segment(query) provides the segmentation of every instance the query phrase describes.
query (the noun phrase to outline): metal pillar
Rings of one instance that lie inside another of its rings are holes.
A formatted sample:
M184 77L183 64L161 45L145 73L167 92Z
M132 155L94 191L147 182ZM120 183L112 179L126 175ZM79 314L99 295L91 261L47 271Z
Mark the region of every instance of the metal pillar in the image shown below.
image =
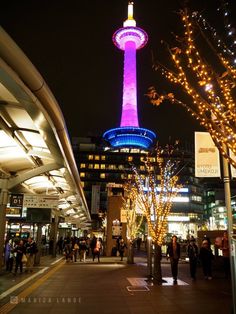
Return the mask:
M147 238L147 264L148 274L148 278L152 278L153 277L152 272L152 239L149 235Z
M1 187L0 194L0 270L2 269L3 265L3 258L2 260L3 254L4 242L5 236L6 218L6 207L8 200L8 195L7 184L8 180L6 179L1 179L1 184L0 189Z
M232 293L233 313L236 314L236 304L234 300L235 300L236 296L236 286L235 279L236 281L235 274L235 256L233 238L233 228L232 217L231 198L230 183L229 170L229 166L227 161L223 156L222 160L223 164L223 177L225 196L225 204L227 213L228 227L228 237L229 241L230 257L231 280L232 286Z

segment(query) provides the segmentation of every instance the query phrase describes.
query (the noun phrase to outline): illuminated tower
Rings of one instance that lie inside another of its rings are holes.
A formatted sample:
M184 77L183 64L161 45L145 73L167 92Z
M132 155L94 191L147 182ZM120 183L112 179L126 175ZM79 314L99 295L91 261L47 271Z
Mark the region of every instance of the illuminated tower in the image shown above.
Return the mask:
M148 40L148 37L146 32L140 28L136 27L136 22L133 17L133 4L131 1L128 5L128 19L123 24L123 28L117 30L113 36L113 43L120 49L124 51L124 64L123 87L123 94L122 113L120 127L108 130L103 134L103 138L109 142L112 147L130 147L143 148L145 149L150 147L156 137L155 133L147 129L141 128L139 126L137 107L137 98L136 75L136 50L145 46Z

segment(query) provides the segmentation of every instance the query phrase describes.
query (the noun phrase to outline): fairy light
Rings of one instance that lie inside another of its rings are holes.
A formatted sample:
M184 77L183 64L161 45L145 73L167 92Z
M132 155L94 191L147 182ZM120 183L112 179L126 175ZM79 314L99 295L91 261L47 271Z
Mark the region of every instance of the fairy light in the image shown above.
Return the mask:
M135 167L133 168L134 174L134 185L136 189L136 200L138 205L142 210L146 218L151 238L153 242L161 246L166 235L168 222L166 222L172 206L174 198L176 197L181 186L178 182L178 177L175 173L176 169L176 164L168 159L161 158L161 151L159 148L157 151L156 165L159 171L159 181L157 181L153 166L148 159L144 162L147 174L145 184L141 177L141 176ZM146 188L144 191L144 183Z
M236 108L234 95L236 83L236 70L224 56L214 51L219 62L224 68L226 72L218 74L213 65L207 64L201 57L200 50L196 47L193 35L193 22L186 11L181 11L181 15L184 28L184 40L185 44L183 49L176 47L169 49L170 55L177 71L173 72L162 65L157 63L154 67L154 70L160 70L162 75L173 84L182 86L183 90L192 98L192 102L185 103L178 99L171 93L164 95L159 95L156 91L154 87L150 88L147 95L150 99L152 104L157 106L167 99L172 103L184 106L191 115L198 120L203 127L209 132L215 144L230 164L236 168L236 162L230 157L229 148L236 156Z

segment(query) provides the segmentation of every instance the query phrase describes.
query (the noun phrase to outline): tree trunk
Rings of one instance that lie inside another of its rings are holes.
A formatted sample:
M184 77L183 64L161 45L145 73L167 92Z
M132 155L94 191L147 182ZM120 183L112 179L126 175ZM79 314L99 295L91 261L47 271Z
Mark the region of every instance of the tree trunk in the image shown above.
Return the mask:
M162 255L161 246L155 243L154 246L154 262L153 277L154 281L155 281L159 284L163 283L162 282L162 274L161 263Z
M127 248L127 263L129 264L133 264L134 262L134 248L133 243L132 241L128 241Z

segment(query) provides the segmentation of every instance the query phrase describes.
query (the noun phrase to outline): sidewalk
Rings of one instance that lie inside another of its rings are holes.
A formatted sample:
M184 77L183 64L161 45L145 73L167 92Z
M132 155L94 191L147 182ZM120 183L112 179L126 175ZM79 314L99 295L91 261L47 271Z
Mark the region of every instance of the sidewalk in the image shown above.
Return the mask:
M230 280L226 280L222 271L218 266L213 268L213 279L210 281L205 279L200 266L197 271L197 280L192 283L189 273L189 264L184 261L180 261L179 268L178 282L175 286L171 277L170 264L164 257L162 261L162 274L167 283L160 286L146 281L147 275L146 257L141 254L135 258L135 264L127 265L125 257L123 262L117 257L101 257L101 262L93 262L91 258L87 259L86 262L64 263L63 266L28 296L29 300L35 300L29 304L18 304L11 312L12 314L31 313L38 314L56 313L61 313L122 314L168 314L173 313L190 314L212 314L218 313L230 314L232 305L231 286ZM42 259L42 263L38 271L52 268L60 263L53 264L58 259L48 258ZM0 291L10 281L9 287L15 288L16 282L12 282L12 279L7 276L0 276L0 281L4 283ZM0 300L1 305L8 301L11 295L18 295L16 291L4 299ZM32 275L18 275L16 280L22 281ZM71 297L75 297L76 303L68 304ZM44 297L46 303L42 304L40 297Z

